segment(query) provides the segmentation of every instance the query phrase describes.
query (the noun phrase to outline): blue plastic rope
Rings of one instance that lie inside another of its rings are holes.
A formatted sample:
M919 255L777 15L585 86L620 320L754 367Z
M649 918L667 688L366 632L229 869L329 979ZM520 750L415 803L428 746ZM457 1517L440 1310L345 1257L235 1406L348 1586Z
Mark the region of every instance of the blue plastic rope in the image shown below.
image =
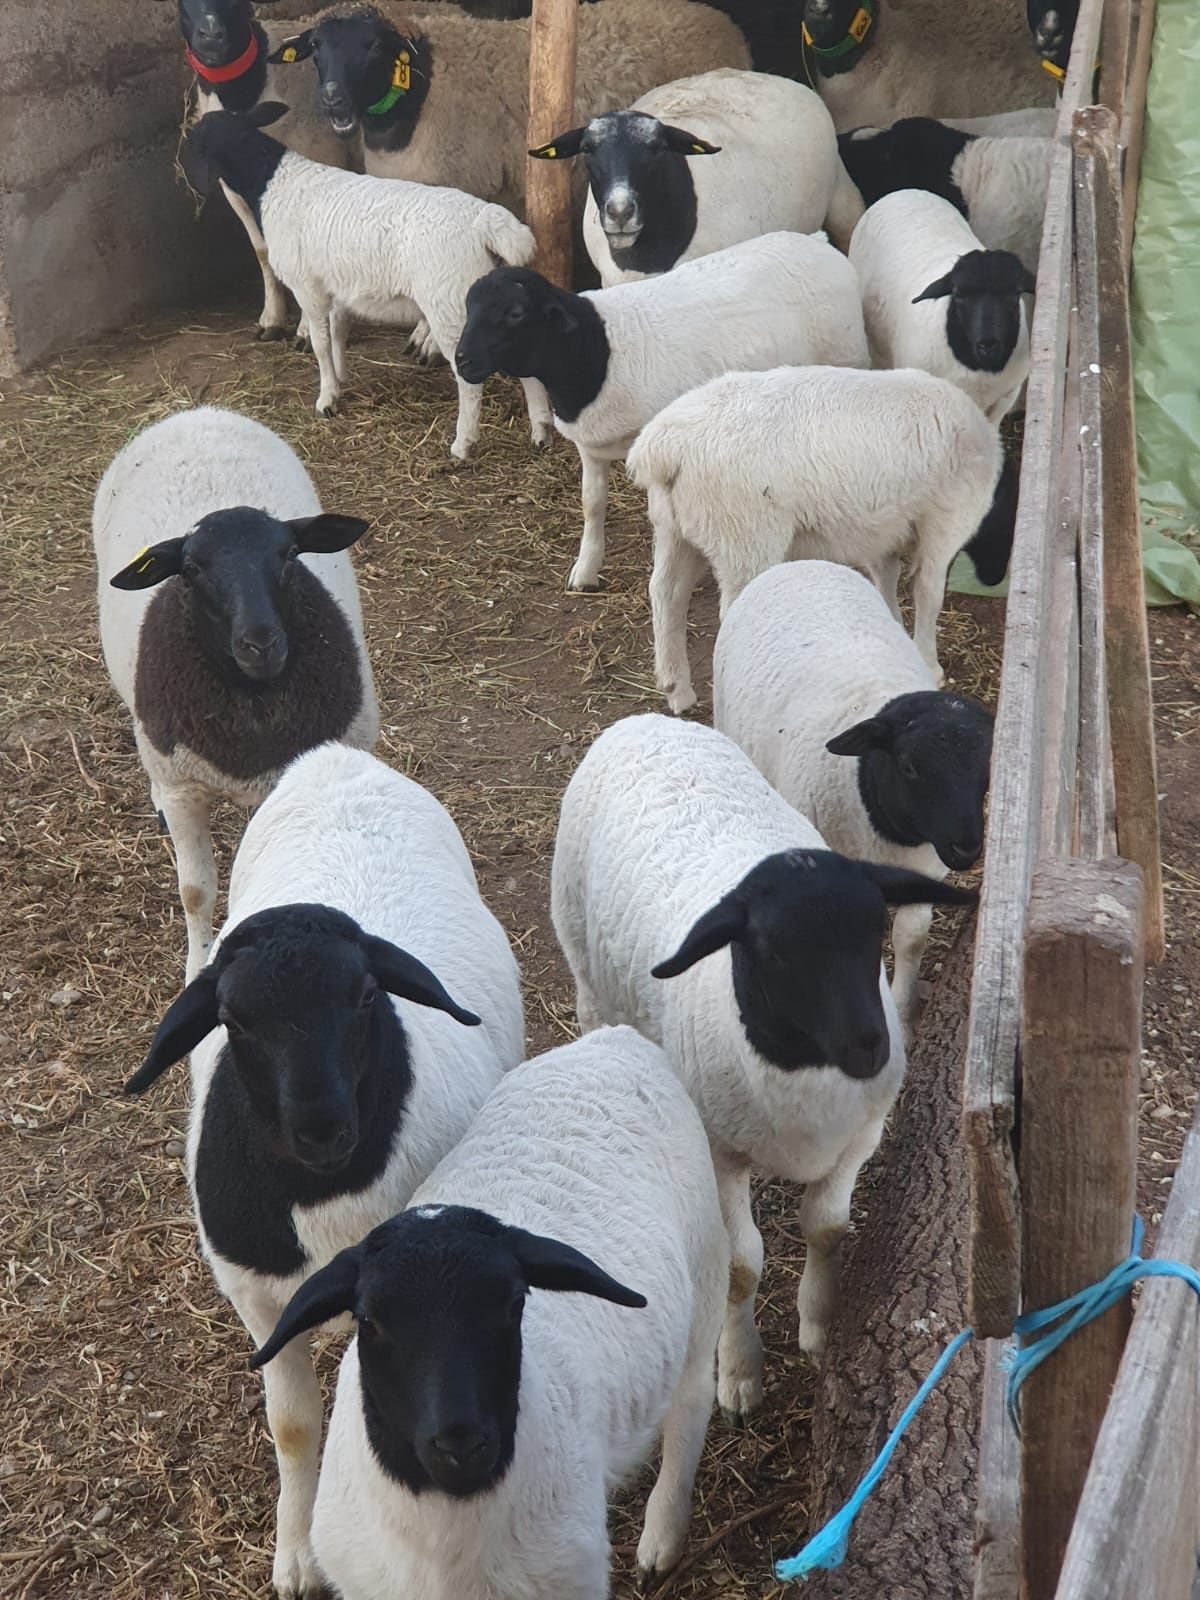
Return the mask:
M1014 1330L1022 1346L1011 1350L1005 1361L1010 1366L1006 1395L1009 1416L1018 1430L1018 1396L1026 1377L1078 1328L1097 1318L1127 1294L1137 1279L1153 1276L1181 1278L1200 1297L1200 1274L1184 1263L1143 1259L1139 1253L1144 1231L1140 1218L1135 1217L1131 1254L1099 1282L1050 1308L1024 1314L1015 1321ZM887 1467L896 1446L929 1394L936 1387L958 1351L973 1337L973 1330L966 1328L950 1342L902 1414L879 1453L843 1508L792 1557L776 1562L775 1575L780 1581L803 1580L815 1571L836 1568L845 1558L853 1523Z

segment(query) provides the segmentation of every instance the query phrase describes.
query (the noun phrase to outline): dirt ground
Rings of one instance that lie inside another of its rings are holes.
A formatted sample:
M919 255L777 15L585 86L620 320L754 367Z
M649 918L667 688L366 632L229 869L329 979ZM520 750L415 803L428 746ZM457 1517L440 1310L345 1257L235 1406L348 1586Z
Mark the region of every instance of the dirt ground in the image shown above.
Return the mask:
M145 329L57 365L0 403L0 556L4 589L0 715L4 933L0 966L0 1393L0 1595L122 1600L226 1600L268 1594L275 1471L247 1336L198 1259L181 1161L187 1081L181 1068L140 1101L118 1095L181 980L185 943L168 840L158 832L126 715L106 681L97 640L89 527L92 493L105 464L139 426L192 403L232 404L278 428L308 462L326 506L375 519L356 557L385 726L378 754L434 789L464 830L487 899L507 927L522 960L531 1051L571 1035L570 997L547 917L548 867L559 794L593 735L622 714L655 707L645 591L650 546L639 498L618 481L612 500L607 588L597 597L563 595L579 526L577 458L565 442L532 456L515 386L494 385L476 462L452 464L453 384L400 359L398 339L377 333L353 347L349 398L340 420L317 423L312 358L251 342L244 310ZM757 1427L740 1434L713 1420L686 1564L657 1591L678 1600L781 1595L770 1566L807 1534L812 1372L793 1347L792 1298L802 1255L786 1186L766 1185L758 1197L769 1257L761 1308L768 1350L768 1401ZM1160 1211L1192 1105L1197 993L1200 639L1190 619L1153 615L1172 950L1149 984L1142 1203L1149 1221ZM943 620L943 656L957 685L991 700L1003 610L997 601L953 601ZM629 1598L642 1484L614 1510L615 1596ZM706 593L698 609L697 666L711 642L714 606ZM222 883L243 819L221 817Z

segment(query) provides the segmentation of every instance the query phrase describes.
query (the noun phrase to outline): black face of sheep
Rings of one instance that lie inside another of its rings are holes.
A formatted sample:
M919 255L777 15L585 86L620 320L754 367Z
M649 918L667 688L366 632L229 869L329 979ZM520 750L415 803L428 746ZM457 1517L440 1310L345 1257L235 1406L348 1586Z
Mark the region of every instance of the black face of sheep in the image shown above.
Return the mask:
M833 1064L860 1081L877 1076L890 1059L890 1041L880 993L879 978L887 906L914 903L967 904L975 895L904 869L854 861L825 850L795 850L767 857L695 924L674 956L652 969L656 978L673 978L707 956L729 945L735 996L747 1040L765 1059L785 1070Z
M499 267L476 281L467 293L465 325L455 353L455 369L466 382L481 383L496 372L518 377L537 376L544 368L547 348L579 325L571 303L576 298L558 290L539 274L527 268Z
M237 60L248 48L252 34L253 17L250 0L178 0L178 12L180 28L187 47L204 67L218 70Z
M242 921L222 942L209 966L181 993L162 1019L144 1064L126 1085L126 1092L141 1092L220 1025L227 1030L227 1047L250 1111L264 1132L272 1155L326 1176L343 1170L353 1157L360 1135L359 1102L368 1073L391 1070L390 1054L401 1048L394 1011L379 999L379 990L446 1012L465 1025L478 1025L479 1018L458 1006L431 971L398 946L367 934L349 917L324 905L273 906Z
M375 10L368 8L349 16L326 16L318 24L284 41L270 56L270 61L291 63L312 58L318 75L320 104L336 135L349 140L364 122L366 132L398 122L414 122L428 84L429 72L428 48L423 40L402 35Z
M644 113L620 110L595 117L587 126L568 131L529 153L537 159L568 159L580 154L586 158L589 181L603 230L614 250L630 250L649 222L660 235L681 238L674 260L693 236L696 219L695 191L685 158L719 153L719 148L697 136Z
M975 700L950 693L931 691L898 696L875 713L827 742L829 752L859 758L859 788L869 819L880 836L903 846L931 843L943 863L953 871L971 867L980 856L983 844L984 806L988 785L993 729L992 715Z
M1068 64L1079 8L1078 0L1026 0L1027 21L1035 48L1042 59L1064 71Z
M567 1244L505 1225L488 1213L464 1207L429 1205L402 1212L306 1281L285 1309L272 1336L250 1361L254 1369L270 1361L292 1338L340 1313L353 1312L358 1326L358 1355L365 1422L373 1451L386 1473L416 1494L432 1488L462 1499L485 1491L501 1480L512 1461L518 1413L524 1305L530 1289L578 1292L631 1308L645 1307L645 1298L615 1281L594 1262Z
M973 138L932 118L908 118L899 120L889 128L856 130L839 137L838 146L844 165L868 207L889 193L906 188L919 188L948 200L965 216L968 210L962 193L952 176L954 163Z
M803 24L821 72L830 75L850 70L868 46L873 33L874 7L870 0L806 0L803 13Z
M952 353L961 364L975 371L1001 372L1012 357L1021 329L1021 294L1033 293L1037 282L1014 253L1001 250L979 250L961 256L949 273L932 283L913 299L913 303L948 297L947 338Z
M189 534L151 546L110 580L113 587L128 590L149 588L171 577L180 577L191 597L193 622L200 646L210 660L241 678L265 683L279 678L287 664L294 561L301 553L331 553L349 548L370 526L363 520L326 513L284 522L247 506L209 513Z

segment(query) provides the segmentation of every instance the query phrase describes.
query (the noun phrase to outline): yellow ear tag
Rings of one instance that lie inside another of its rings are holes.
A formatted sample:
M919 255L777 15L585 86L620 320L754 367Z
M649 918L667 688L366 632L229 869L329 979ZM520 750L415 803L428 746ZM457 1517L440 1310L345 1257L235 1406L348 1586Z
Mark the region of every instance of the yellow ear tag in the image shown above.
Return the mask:
M139 575L143 574L153 566L156 558L150 552L150 547L144 547L134 558L134 570Z
M294 64L298 57L298 52L295 46L288 46L282 53L282 61L287 64Z
M802 36L805 44L811 48L813 45L813 40L806 23L802 21Z
M692 152L696 154L702 154L706 153L706 147L702 144L698 143L694 143L692 147Z
M1041 65L1050 75L1060 82L1065 81L1066 73L1065 69L1050 61L1043 59Z
M411 84L411 76L410 55L408 51L402 51L396 59L392 82L392 87L402 92L408 92Z
M542 157L552 159L557 158L557 150L555 145L546 145L541 152Z
M861 43L871 25L871 15L864 9L859 9L849 27L848 33L856 42Z

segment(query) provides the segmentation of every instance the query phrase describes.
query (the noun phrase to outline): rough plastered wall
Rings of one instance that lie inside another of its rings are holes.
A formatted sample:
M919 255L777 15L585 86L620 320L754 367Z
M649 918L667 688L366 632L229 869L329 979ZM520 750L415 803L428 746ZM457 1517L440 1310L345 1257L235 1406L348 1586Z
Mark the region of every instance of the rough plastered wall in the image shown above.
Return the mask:
M173 164L187 78L172 0L0 0L0 372L24 369L70 343L107 330L156 305L207 298L255 266L248 245L225 206L212 206L197 225L190 196L174 175Z

